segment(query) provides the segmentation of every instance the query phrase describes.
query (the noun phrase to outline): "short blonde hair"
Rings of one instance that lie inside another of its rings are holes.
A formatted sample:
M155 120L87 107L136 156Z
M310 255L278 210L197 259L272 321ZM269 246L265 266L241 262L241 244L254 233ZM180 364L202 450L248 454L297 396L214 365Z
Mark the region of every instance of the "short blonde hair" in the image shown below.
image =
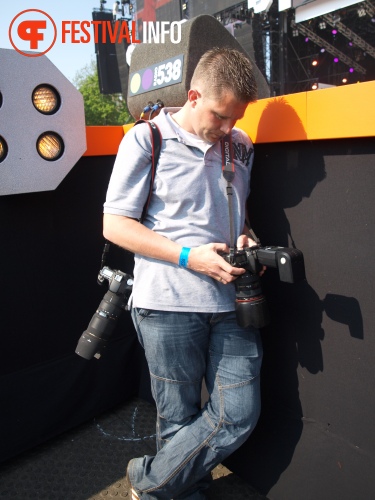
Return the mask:
M192 76L190 88L193 89L197 84L202 85L205 90L206 97L219 99L224 92L229 91L233 92L235 98L242 102L254 102L257 98L257 85L253 71L252 64L246 55L235 49L223 47L225 48L213 48L203 54L196 67Z

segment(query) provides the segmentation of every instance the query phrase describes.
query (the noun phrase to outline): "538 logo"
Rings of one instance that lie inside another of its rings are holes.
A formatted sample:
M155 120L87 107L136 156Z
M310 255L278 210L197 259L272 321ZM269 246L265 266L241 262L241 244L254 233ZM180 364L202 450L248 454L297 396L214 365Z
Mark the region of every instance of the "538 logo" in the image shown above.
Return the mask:
M172 81L177 81L181 76L181 69L182 63L181 59L175 59L174 62L169 61L165 64L161 64L155 67L154 72L154 87L157 86L159 87L165 83L166 84Z
M17 52L30 57L35 57L40 56L49 51L56 42L57 34L57 29L55 23L51 17L43 11L36 9L29 9L21 12L12 20L9 29L9 38L12 45ZM33 53L29 51L38 51Z
M144 93L149 91L168 86L172 84L180 83L182 81L183 67L183 63L184 55L179 55L142 69L130 74L129 79L129 94L132 96Z

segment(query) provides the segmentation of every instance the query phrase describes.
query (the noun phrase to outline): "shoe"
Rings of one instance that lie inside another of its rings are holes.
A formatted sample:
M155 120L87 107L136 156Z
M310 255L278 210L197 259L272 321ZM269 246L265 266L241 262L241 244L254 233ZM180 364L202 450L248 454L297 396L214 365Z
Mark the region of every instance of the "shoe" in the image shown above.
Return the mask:
M128 491L131 495L131 500L140 500L140 498L137 493L135 489L133 488L130 480L128 470L129 472L129 466L131 461L129 461L126 471L125 484Z

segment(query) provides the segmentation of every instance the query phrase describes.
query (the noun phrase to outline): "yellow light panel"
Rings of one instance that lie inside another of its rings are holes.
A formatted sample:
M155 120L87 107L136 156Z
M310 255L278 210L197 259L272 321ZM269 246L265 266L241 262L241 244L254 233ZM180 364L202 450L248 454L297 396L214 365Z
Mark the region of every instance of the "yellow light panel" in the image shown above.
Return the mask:
M64 146L63 141L59 135L55 133L51 132L46 132L39 137L37 143L37 150L41 157L49 161L54 161L61 157L63 150Z
M53 114L59 109L60 105L60 97L57 91L53 87L46 85L40 85L34 89L32 96L32 100L35 108L39 111L44 114Z

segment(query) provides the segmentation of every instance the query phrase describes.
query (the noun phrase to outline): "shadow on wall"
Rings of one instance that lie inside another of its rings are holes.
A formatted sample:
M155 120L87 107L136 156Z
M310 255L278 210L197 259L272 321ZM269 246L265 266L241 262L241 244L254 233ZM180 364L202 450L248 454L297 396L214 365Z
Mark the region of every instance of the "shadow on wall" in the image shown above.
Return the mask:
M225 462L228 467L242 477L263 494L267 494L290 464L296 447L301 437L303 425L303 411L299 395L298 366L304 367L311 375L323 371L322 342L325 334L322 325L324 311L333 320L348 324L351 336L363 339L363 324L357 299L328 294L323 301L307 281L291 285L280 281L276 271L268 270L262 279L262 286L268 301L272 319L271 325L263 329L264 358L262 372L262 413L257 427L246 443ZM303 199L312 196L315 186L326 178L324 159L317 148L312 147L308 141L300 119L293 108L281 97L269 103L260 120L257 133L258 138L264 136L270 128L276 126L293 128L302 142L255 145L255 160L251 184L251 193L248 207L252 226L263 245L274 245L298 248L304 252L307 280L318 264L314 253L304 251L304 241L294 241L293 232L296 227L297 234L302 235L314 221L304 219L303 211L294 209ZM286 212L292 216L292 224L288 219Z

